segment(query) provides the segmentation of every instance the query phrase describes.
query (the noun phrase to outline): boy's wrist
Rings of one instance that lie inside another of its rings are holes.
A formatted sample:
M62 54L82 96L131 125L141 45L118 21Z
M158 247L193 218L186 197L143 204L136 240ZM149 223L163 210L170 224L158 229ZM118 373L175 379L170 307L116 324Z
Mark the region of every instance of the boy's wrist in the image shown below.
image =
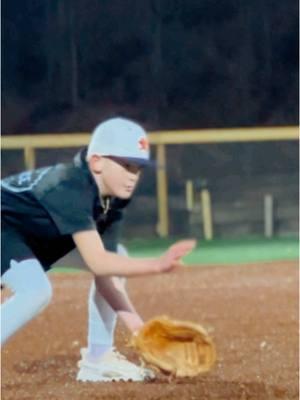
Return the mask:
M141 318L138 314L134 312L124 311L120 311L119 310L118 315L124 323L130 332L133 334L137 333L142 327L144 324L143 320Z

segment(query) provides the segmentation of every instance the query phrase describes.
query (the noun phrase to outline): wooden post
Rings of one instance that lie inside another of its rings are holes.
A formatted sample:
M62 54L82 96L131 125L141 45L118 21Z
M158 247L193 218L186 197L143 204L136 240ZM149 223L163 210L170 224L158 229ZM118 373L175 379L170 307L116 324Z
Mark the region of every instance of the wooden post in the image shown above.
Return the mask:
M33 147L27 146L25 147L24 148L24 156L25 166L27 170L30 170L35 168L35 150Z
M187 211L192 211L194 207L194 192L193 181L191 180L187 180L186 183L186 205Z
M203 189L200 194L201 200L201 204L203 223L204 236L206 240L212 240L213 238L213 227L212 218L211 201L210 194L208 190L207 189Z
M159 144L157 147L157 162L158 166L157 171L157 190L158 212L158 217L157 232L159 236L164 237L168 236L169 232L168 207L168 191L167 184L166 161L166 156L165 145Z
M274 227L273 208L273 196L269 194L266 194L264 198L264 231L265 237L270 238L273 236L274 231Z

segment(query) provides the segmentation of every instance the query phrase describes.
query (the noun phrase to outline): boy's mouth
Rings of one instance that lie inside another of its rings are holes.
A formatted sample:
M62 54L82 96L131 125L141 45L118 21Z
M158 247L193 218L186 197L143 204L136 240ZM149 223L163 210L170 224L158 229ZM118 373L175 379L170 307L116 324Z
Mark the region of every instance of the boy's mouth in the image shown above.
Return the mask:
M134 186L125 186L126 191L131 192L134 190Z

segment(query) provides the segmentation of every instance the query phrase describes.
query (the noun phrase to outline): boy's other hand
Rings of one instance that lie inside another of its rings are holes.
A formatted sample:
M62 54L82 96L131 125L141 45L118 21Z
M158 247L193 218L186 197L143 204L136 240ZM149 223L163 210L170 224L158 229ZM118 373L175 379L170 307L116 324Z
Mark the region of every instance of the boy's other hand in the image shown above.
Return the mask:
M118 314L121 319L132 334L135 334L143 327L144 323L142 319L137 313L133 312L123 311L119 311Z
M181 258L185 256L191 252L195 247L197 243L195 239L190 239L188 240L182 240L177 242L171 246L169 248L159 259L159 266L160 272L168 272L175 269L181 265Z

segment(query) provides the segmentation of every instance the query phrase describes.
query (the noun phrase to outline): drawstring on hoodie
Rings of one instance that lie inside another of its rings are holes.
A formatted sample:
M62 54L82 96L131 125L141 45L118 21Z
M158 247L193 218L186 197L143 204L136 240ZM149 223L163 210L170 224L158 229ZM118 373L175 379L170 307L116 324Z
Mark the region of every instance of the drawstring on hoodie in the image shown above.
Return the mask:
M106 215L109 210L110 206L110 197L106 197L104 198L100 197L100 202L103 209L103 210L104 215L105 213Z

